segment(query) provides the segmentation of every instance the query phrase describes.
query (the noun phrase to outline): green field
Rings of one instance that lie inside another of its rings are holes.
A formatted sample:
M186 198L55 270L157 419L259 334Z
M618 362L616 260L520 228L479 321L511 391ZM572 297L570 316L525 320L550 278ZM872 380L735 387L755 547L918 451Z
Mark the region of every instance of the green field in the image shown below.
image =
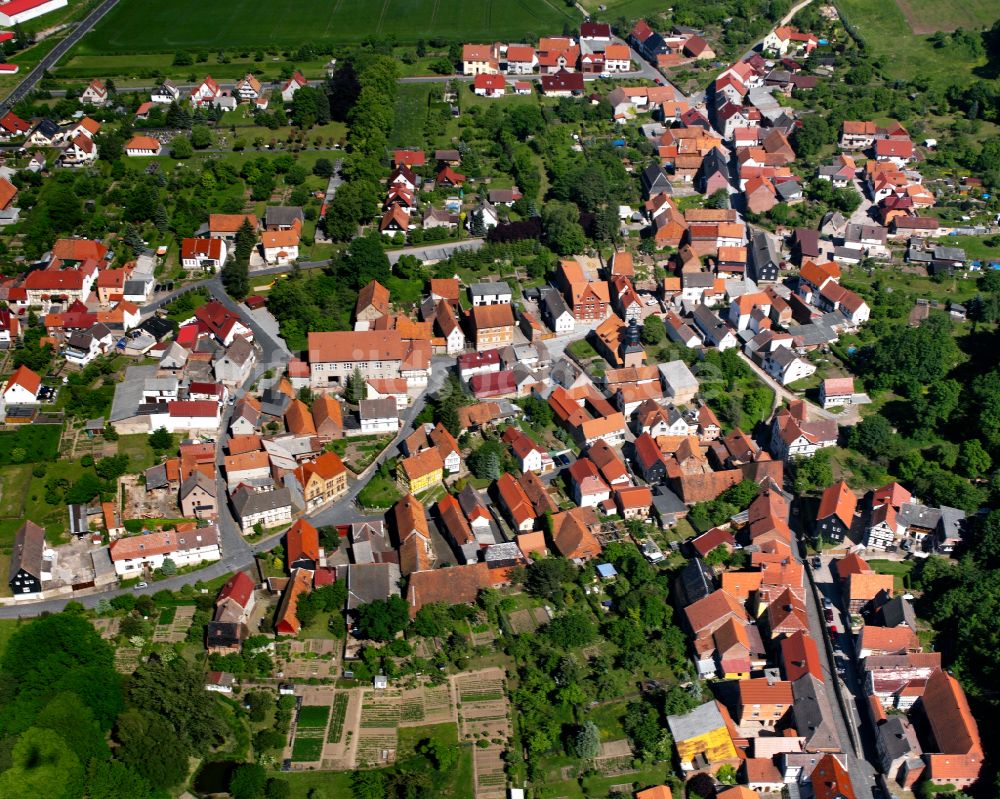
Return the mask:
M60 425L38 424L29 424L12 431L5 431L0 434L0 465L5 465L13 463L12 454L17 448L23 450L24 454L19 462L36 462L54 459L58 452L58 447L61 430Z
M925 34L939 31L950 32L960 28L971 30L990 26L1000 15L995 0L963 0L959 2L942 3L941 0L896 0L913 32L917 34Z
M837 5L849 23L855 27L872 53L882 59L884 72L889 77L908 81L918 75L943 82L952 80L957 75L967 75L971 69L984 63L985 58L976 58L957 47L936 48L928 41L928 36L915 34L899 6L893 1L874 3L869 0L839 0ZM918 0L913 6L921 8L935 6L937 16L944 17L945 5L936 0ZM940 25L947 30L946 20L942 18Z
M264 9L238 0L221 0L207 5L197 0L180 0L166 5L149 0L122 0L79 45L78 53L130 53L171 52L178 49L259 48L298 47L307 42L317 44L357 44L372 36L393 36L398 43L413 43L430 35L459 41L532 40L541 35L560 34L565 23L577 25L581 15L558 0L385 0L341 0L322 2L315 0L276 0Z

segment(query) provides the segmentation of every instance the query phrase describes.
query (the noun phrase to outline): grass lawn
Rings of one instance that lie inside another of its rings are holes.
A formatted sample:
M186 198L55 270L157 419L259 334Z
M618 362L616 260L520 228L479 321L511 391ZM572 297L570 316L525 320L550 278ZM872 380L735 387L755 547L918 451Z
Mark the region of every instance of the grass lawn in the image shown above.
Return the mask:
M304 771L300 772L276 772L269 775L287 781L291 788L291 799L307 799L313 789L317 789L318 793L323 796L336 797L349 797L353 795L350 785L351 781L351 772L315 772Z
M922 74L939 83L951 82L956 76L966 75L975 67L983 63L985 59L971 56L960 48L949 46L937 49L929 42L926 34L916 35L895 0L876 3L865 0L840 0L838 7L849 23L856 27L871 51L882 60L886 75L890 78L908 80ZM934 28L948 29L951 8L972 9L978 4L942 4L933 0L909 0L909 5L921 8L934 7ZM988 6L989 0L979 0Z
M413 754L418 744L423 741L429 739L436 741L447 747L458 747L458 729L457 724L450 722L440 724L412 727L400 727L398 732L397 759L402 759Z
M303 706L299 712L297 724L298 728L318 728L325 729L328 719L330 711L330 707L326 705L318 706Z
M13 463L12 456L13 451L17 449L23 450L21 461L31 463L54 459L58 453L58 447L61 430L60 425L42 424L32 424L22 426L12 431L0 432L0 465L7 465Z
M595 707L588 714L588 719L594 722L600 730L602 740L616 740L626 737L621 722L625 713L627 702L621 701Z
M13 465L0 469L0 518L23 517L26 493L31 480L31 465Z
M402 84L397 87L397 95L395 103L395 121L389 137L389 145L395 147L423 147L430 94L436 87L432 84Z
M20 626L20 622L15 619L0 619L0 658L5 651L8 642L13 634Z
M958 247L964 249L969 259L993 262L1000 262L1000 247L988 246L986 241L995 237L957 236L947 236L935 240L945 246Z
M395 483L391 480L384 479L375 474L366 485L359 493L357 498L359 503L366 508L389 508L399 499L401 495Z
M897 593L903 592L907 589L908 576L914 567L914 561L868 560L870 566L876 573L891 575L894 577L894 588Z
M243 0L223 0L207 5L196 0L179 0L172 4L152 4L139 0L122 0L82 41L77 51L84 54L170 52L180 49L202 50L298 47L307 42L359 43L370 37L394 37L399 44L414 43L432 30L435 36L458 41L533 41L540 35L559 35L565 23L578 26L582 15L557 0L516 0L507 4L492 0L385 0L379 4L363 0L339 0L333 3L316 0L278 0L269 6L267 15L250 14Z
M118 453L129 455L130 463L130 471L144 470L155 464L155 457L153 451L149 445L149 434L145 433L120 435L118 442Z

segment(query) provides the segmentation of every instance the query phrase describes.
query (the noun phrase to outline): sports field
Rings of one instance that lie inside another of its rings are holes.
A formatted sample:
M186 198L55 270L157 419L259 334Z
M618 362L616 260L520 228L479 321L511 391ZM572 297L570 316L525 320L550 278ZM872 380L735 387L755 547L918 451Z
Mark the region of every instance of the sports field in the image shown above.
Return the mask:
M920 35L930 34L938 31L951 32L959 28L974 30L992 25L1000 16L1000 8L995 0L963 0L959 2L945 2L941 0L895 0L898 5L913 33Z
M265 6L245 0L176 0L167 4L150 0L122 0L80 44L78 53L138 53L227 48L296 48L306 43L352 44L374 36L392 36L402 45L437 37L456 41L535 40L541 35L561 34L564 24L579 25L581 14L560 0L275 0Z

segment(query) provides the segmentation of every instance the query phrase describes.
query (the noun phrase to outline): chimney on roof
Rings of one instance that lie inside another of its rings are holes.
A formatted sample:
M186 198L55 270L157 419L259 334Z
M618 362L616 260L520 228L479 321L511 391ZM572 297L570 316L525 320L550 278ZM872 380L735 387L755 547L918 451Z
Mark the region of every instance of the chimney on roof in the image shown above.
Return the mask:
M775 685L780 679L780 674L778 668L768 668L764 670L764 675L767 680L769 686Z

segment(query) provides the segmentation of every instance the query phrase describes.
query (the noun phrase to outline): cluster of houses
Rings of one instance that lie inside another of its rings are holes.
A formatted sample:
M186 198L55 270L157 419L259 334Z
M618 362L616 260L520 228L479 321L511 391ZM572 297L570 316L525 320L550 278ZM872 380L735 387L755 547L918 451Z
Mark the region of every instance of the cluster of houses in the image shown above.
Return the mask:
M877 574L860 555L852 553L833 562L834 575L839 582L845 610L850 619L850 633L855 636L857 664L867 700L867 722L873 726L880 770L892 784L908 790L924 779L935 786L960 790L972 786L981 772L984 756L978 729L962 687L954 677L943 669L940 652L925 652L918 637L917 618L907 596L894 596L893 576ZM896 483L875 491L876 507L905 506L908 494Z
M579 37L549 37L540 39L537 46L522 44L465 44L462 53L462 74L473 77L473 89L476 94L489 97L502 97L508 89L507 77L512 78L512 91L521 94L531 94L531 83L517 76L540 75L540 87L543 95L558 97L581 95L584 90L584 75L597 75L605 77L631 72L632 68L631 53L628 45L613 37L610 25L606 23L586 22L581 25Z
M965 512L946 506L934 507L925 505L898 483L893 483L869 493L860 502L844 481L840 481L824 490L818 510L815 534L829 542L862 547L869 552L879 553L899 551L923 558L932 552L950 556L966 539L968 530Z
M842 737L835 719L835 702L818 643L811 634L810 595L804 565L796 556L788 519L790 497L776 484L766 484L746 512L690 541L691 557L675 581L674 596L692 641L693 658L700 676L713 682L716 697L687 713L667 717L682 770L714 772L731 765L749 793L805 792L820 797L856 796ZM978 778L984 756L979 734L961 685L942 668L940 653L924 652L918 639L915 615L907 597L895 596L893 576L876 574L861 556L852 553L832 563L856 645L858 664L868 701L866 720L874 729L880 769L892 783L908 790L923 779L939 787L967 788ZM840 483L823 494L817 528L839 541L829 519L846 518L849 527L857 499ZM873 509L900 508L910 503L909 493L895 483L872 493ZM739 548L747 556L740 571L709 567L710 554L730 555ZM832 603L822 609L834 635Z
M708 531L689 542L693 554L676 579L673 595L691 639L694 660L700 677L731 688L687 713L669 716L667 720L683 772L706 771L713 773L727 765L737 770L738 780L749 794L810 790L817 796L855 796L838 734L818 643L810 632L807 585L803 565L794 553L795 545L789 523L789 498L776 483L768 482L739 520ZM713 553L731 554L739 547L748 557L741 571L715 570L705 561ZM834 792L823 792L833 784Z

